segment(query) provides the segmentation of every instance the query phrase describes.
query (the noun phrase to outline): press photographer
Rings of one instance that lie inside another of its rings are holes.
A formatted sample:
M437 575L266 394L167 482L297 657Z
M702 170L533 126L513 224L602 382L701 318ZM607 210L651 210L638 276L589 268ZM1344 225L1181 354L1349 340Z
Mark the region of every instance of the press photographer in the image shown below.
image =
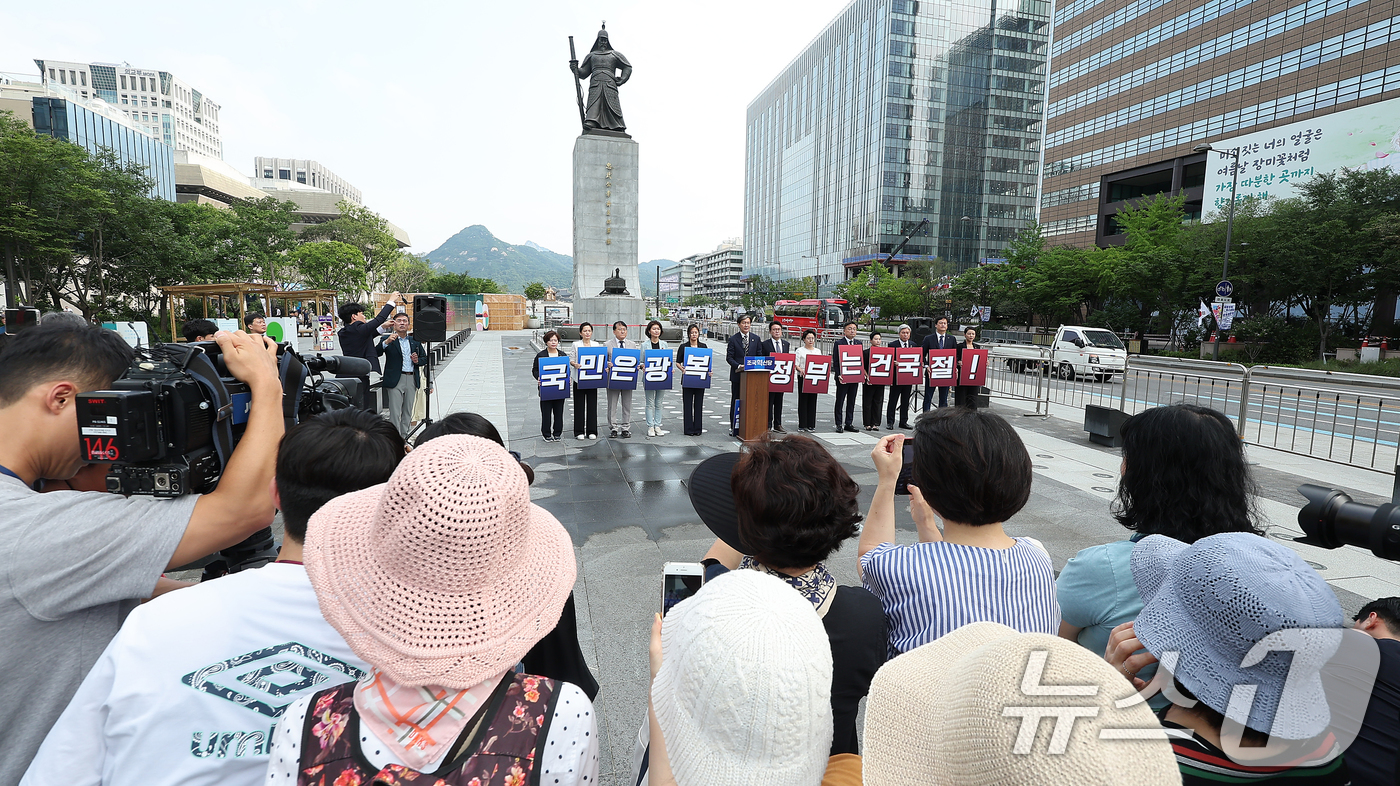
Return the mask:
M107 388L130 367L134 353L113 330L67 324L41 324L18 335L0 358L0 511L0 631L0 672L8 675L0 689L0 732L11 744L0 760L0 783L15 783L57 717L130 610L151 594L162 572L241 541L271 523L275 512L270 492L278 443L283 433L282 386L273 342L237 331L216 336L227 372L247 385L251 397L246 428L213 493L170 498L77 491L35 492L37 481L72 479L85 464L75 409L82 392Z

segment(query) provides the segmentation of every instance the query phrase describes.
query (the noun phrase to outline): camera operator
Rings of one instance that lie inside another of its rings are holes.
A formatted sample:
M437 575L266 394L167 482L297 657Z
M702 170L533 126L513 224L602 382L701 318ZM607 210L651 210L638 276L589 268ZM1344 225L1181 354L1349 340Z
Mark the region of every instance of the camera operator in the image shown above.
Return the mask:
M89 673L33 760L22 784L102 783L108 786L156 786L213 782L225 786L256 786L264 780L270 746L249 745L241 755L191 755L229 736L232 754L247 740L270 739L276 709L318 688L354 679L368 668L324 618L301 560L308 520L325 503L342 494L387 482L404 455L404 441L392 424L375 414L351 408L318 415L288 430L277 453L274 491L285 529L277 563L220 578L146 604L132 613ZM257 708L233 702L208 687L220 681L217 665L239 663L242 671L256 667L245 659L248 653L264 653L264 665L287 661L316 676L289 686L250 685L241 688ZM181 678L192 673L210 674L212 679L187 685Z
M0 639L0 738L6 739L6 753L0 757L0 784L16 783L47 733L125 617L142 599L150 596L162 572L234 544L270 524L275 512L269 491L278 443L283 431L282 394L274 343L242 332L216 335L229 372L249 385L252 400L246 430L214 493L168 499L77 491L34 492L39 479L72 479L85 464L75 408L81 392L108 387L130 367L133 352L115 332L96 327L40 324L21 333L0 358L0 511Z

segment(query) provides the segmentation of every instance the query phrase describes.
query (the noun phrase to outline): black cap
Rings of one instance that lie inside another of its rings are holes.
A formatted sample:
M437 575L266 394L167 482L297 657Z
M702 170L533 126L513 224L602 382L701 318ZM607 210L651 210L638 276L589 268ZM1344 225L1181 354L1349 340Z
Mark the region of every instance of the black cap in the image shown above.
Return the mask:
M687 484L688 493L693 506L702 521L721 541L742 554L752 554L753 550L744 545L738 534L737 519L731 484L732 471L741 456L739 452L727 452L712 456L695 467Z

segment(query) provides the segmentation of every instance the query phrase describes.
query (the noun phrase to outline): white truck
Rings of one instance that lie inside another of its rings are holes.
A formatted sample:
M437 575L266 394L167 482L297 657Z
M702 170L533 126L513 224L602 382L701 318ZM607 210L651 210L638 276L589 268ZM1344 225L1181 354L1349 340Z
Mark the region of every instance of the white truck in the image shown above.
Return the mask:
M997 357L1006 359L1008 369L1020 372L1037 369L1046 374L1053 373L1062 379L1072 381L1080 377L1092 377L1096 382L1113 381L1115 376L1122 375L1126 370L1127 352L1119 337L1107 329L1081 326L1060 326L1049 348L1018 343L994 343Z

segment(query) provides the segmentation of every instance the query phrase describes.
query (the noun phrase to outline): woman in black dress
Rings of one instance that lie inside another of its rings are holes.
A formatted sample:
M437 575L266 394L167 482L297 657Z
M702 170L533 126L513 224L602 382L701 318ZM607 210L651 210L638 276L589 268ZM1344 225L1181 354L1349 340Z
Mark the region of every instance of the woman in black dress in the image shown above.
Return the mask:
M542 422L542 435L546 442L560 442L563 426L564 398L549 400L541 398L540 407ZM537 354L532 365L532 374L538 382L540 375L538 359L549 357L566 357L565 353L559 350L559 337L557 331L551 330L545 333L543 337L546 347Z
M971 386L957 385L954 390L954 405L973 409L977 409L977 397L980 391L980 386ZM970 327L964 330L964 341L957 345L957 365L961 368L964 349L977 349L982 348L974 343L977 329Z

